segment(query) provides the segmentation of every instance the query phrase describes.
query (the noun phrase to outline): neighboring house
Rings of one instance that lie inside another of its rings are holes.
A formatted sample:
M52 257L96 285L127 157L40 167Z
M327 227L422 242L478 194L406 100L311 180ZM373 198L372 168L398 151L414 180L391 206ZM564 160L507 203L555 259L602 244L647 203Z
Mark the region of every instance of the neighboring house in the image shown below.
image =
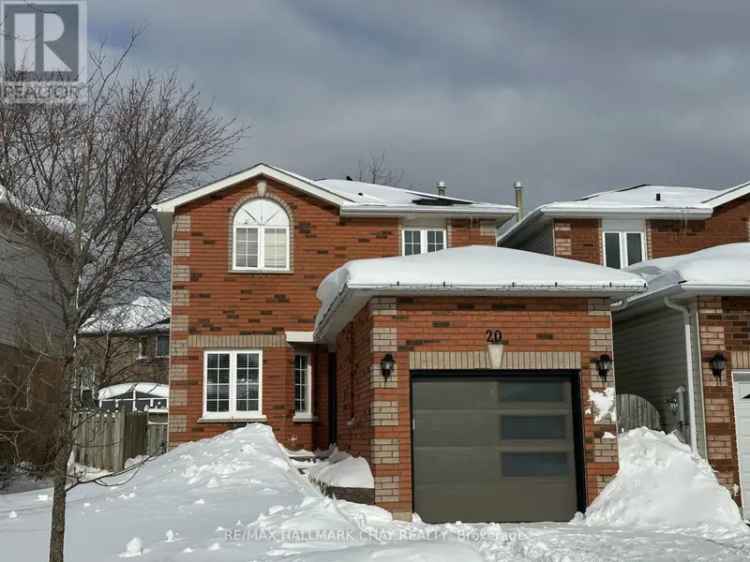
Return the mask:
M155 210L172 256L172 297L169 432L170 446L216 434L253 420L271 424L280 442L290 447L325 447L338 438L335 389L337 374L336 352L313 340L314 321L319 305L315 290L326 275L351 259L419 254L472 244L495 245L497 227L516 215L514 206L482 203L441 195L345 180L312 180L273 166L259 164L244 171L155 205Z
M500 236L498 242L499 246L526 250L620 268L645 260L687 253L713 246L750 240L750 182L721 191L686 187L643 185L595 194L577 200L551 203L540 206Z
M720 481L733 492L738 503L750 496L750 243L738 243L714 247L688 254L644 262L629 268L649 282L649 292L628 299L617 307L614 317L614 344L617 367L618 392L637 394L649 400L660 412L666 430L678 429L693 448L709 461Z
M612 352L609 301L645 291L645 281L635 274L559 258L508 249L477 246L444 250L438 254L353 261L326 277L319 290L321 302L314 338L336 349L337 446L368 459L375 479L375 503L408 520L414 510L426 521L568 521L594 499L618 470L617 432L611 412L615 380L609 362Z
M58 244L61 252L59 266L65 267L64 249L67 243L64 228L67 223L58 217L44 214L36 209L27 209L36 215L28 221L4 189L0 186L0 407L0 463L26 461L39 464L49 461L46 439L55 420L48 419L53 409L47 407L57 399L59 374L57 365L48 358L56 356L55 342L62 329L61 311L52 295L53 277L43 256L37 249L37 244ZM11 408L14 412L12 416L7 415Z
M132 402L134 388L138 385L157 388L168 383L170 313L169 303L152 297L139 297L129 304L114 306L87 324L81 332L81 340L89 351L88 376L82 378L81 392L85 397L84 401L111 410L114 405L139 409L151 403L143 400L157 400L159 409L166 410L164 389L148 395L142 388L138 387L138 400ZM109 359L106 366L102 364L105 357Z

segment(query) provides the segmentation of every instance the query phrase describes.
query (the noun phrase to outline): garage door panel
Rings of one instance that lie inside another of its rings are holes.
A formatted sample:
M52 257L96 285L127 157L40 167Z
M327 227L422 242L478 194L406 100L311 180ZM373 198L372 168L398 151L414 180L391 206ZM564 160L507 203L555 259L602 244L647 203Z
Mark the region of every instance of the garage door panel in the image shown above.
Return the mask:
M415 510L428 522L463 520L467 522L569 520L577 509L577 472L571 386L568 379L541 374L536 377L468 377L442 374L433 378L413 378L413 417L414 492ZM468 397L477 397L483 407L478 409L465 402Z
M440 484L450 488L455 482L493 483L498 482L501 474L500 455L498 451L490 447L469 447L441 448L420 447L414 454L414 481L423 484Z

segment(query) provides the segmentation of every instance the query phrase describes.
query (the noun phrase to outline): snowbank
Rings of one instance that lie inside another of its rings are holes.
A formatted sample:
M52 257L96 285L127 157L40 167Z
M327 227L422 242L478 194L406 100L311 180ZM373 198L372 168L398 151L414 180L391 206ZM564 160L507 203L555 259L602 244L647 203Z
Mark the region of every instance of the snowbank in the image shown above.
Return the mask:
M586 525L637 528L653 528L666 530L699 531L702 535L717 536L724 534L749 533L739 511L728 490L721 486L708 463L693 453L688 445L681 443L675 436L639 427L621 435L619 439L620 468L618 473L589 508L583 521Z
M356 488L374 488L374 479L368 463L364 458L347 455L342 458L334 454L328 459L312 465L307 471L308 476L313 480L332 487Z

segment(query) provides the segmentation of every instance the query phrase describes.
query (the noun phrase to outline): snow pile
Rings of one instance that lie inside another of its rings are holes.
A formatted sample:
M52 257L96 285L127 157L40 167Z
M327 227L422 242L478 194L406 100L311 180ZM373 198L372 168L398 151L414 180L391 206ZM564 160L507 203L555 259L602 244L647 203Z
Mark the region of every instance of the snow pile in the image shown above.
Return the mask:
M688 531L714 537L724 534L749 533L739 511L728 490L721 486L708 463L693 453L688 445L682 443L673 435L638 427L619 437L620 470L588 509L584 521L586 525Z
M589 397L593 410L595 423L616 423L616 396L614 387L607 387L604 392L597 392L589 389Z
M733 243L714 247L687 254L645 261L632 266L628 270L638 274L648 282L650 292L679 284L684 287L703 286L739 287L743 288L750 287L750 243Z
M374 488L374 478L367 461L361 457L354 457L336 450L329 458L314 464L306 472L309 478L326 486L352 488Z

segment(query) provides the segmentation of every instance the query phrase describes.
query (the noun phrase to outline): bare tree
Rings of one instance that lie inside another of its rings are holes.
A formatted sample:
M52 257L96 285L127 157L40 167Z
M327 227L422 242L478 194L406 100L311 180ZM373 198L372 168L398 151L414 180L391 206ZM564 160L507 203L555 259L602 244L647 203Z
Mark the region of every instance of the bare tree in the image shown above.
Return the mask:
M358 172L356 179L360 181L375 184L399 187L404 178L404 169L399 170L392 168L388 165L385 152L381 152L379 155L375 154L371 154L368 160L359 160L358 165Z
M4 268L0 271L0 283L15 296L19 315L28 325L18 332L32 363L13 376L6 397L0 392L0 413L5 421L2 429L18 447L20 430L34 429L28 412L44 410L50 422L47 440L53 495L49 561L63 562L68 460L75 441L76 414L83 408L78 389L92 350L80 342L80 329L114 305L129 302L135 293L159 292L163 285L164 246L150 206L165 196L196 186L210 169L230 153L245 131L232 120L220 117L210 105L203 105L195 88L181 86L175 75L159 76L150 73L127 79L122 71L127 49L121 58L110 62L101 56L93 56L88 99L86 104L12 104L0 101L0 182L2 186L4 257L24 266ZM100 353L97 377L106 381L118 376L117 350L105 347Z

